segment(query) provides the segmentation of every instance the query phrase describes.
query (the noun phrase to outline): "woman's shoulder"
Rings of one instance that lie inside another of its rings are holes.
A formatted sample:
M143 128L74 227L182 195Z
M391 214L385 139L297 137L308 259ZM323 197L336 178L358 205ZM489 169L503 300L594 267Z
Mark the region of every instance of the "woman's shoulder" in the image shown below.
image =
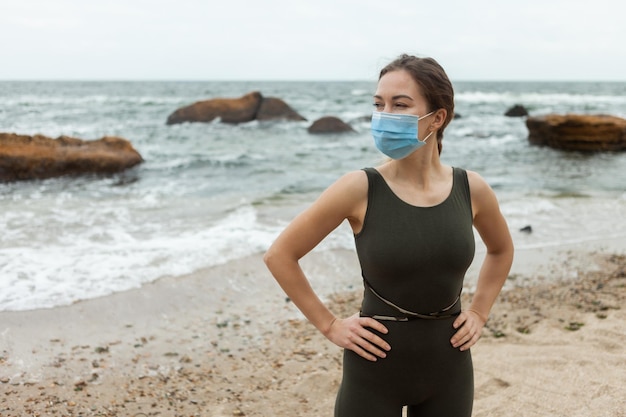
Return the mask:
M493 213L498 210L499 205L495 194L493 190L486 180L479 174L473 171L467 170L467 174L474 215L476 216L480 213Z
M334 187L342 189L346 192L361 192L364 190L367 194L368 183L367 174L365 169L361 169L348 172L342 175L333 185Z
M490 190L490 186L482 176L478 173L474 171L462 169L463 168L457 168L466 172L471 192L484 192Z
M318 199L315 204L316 207L331 207L334 212L338 212L343 214L345 218L354 217L361 207L367 200L368 190L368 181L366 173L362 170L356 170L344 174L326 189Z

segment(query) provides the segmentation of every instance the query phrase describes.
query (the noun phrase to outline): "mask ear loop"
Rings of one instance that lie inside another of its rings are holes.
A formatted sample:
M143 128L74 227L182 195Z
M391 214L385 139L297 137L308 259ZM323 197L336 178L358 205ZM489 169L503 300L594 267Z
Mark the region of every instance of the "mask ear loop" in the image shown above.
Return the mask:
M435 113L437 111L431 111L431 112L425 115L418 118L418 122L423 119ZM425 143L426 143L427 139L431 136L434 131L432 131L423 139L425 140L419 140L419 138L418 136L418 141ZM419 133L419 128L418 131Z
M421 142L426 143L427 139L435 132L433 131L432 131L426 136L427 137L423 139L425 140L421 140Z

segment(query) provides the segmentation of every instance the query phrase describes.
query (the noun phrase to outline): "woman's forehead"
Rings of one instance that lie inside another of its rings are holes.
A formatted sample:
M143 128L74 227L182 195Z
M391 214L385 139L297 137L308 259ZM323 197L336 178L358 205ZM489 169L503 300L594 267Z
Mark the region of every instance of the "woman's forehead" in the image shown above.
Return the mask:
M395 70L387 73L381 77L378 83L375 96L385 97L389 96L390 97L401 95L405 95L415 99L422 97L421 90L419 86L408 72L404 70Z

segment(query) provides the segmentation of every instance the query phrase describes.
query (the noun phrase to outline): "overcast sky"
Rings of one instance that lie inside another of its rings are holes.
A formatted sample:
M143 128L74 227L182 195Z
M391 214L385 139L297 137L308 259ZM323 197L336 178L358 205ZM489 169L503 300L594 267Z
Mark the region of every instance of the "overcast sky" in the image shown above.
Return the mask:
M82 0L0 0L0 79L84 80L372 80L382 66L402 52L435 57L453 80L605 80L626 81L626 3L622 0L526 0L520 1L488 0L308 0L110 0L93 2Z

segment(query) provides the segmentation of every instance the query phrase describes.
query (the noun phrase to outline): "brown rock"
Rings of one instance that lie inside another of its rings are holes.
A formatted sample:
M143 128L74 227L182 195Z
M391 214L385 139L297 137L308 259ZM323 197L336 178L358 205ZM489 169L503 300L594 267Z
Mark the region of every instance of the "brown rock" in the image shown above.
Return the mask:
M54 139L39 135L31 136L6 133L0 133L0 181L11 181L33 179L41 179L67 175L75 175L93 173L99 173L106 174L119 172L143 162L142 158L127 140L117 137L104 137L98 140L86 141L65 136Z
M510 108L509 108L505 114L505 116L510 117L521 117L528 116L528 112L526 108L521 105L517 104Z
M566 115L550 114L550 115L531 117L527 118L526 123L529 133L528 141L533 144L544 145L560 149L584 151L615 151L626 150L626 119L607 115L584 115L570 114Z
M170 115L167 120L167 125L188 122L209 122L219 117L223 123L241 123L250 121L255 119L263 98L260 92L251 92L239 98L219 98L201 101L195 103L177 110Z
M334 133L353 132L354 130L350 125L344 122L340 119L336 117L332 116L327 116L321 118L317 120L308 128L308 132L313 134Z
M273 120L284 120L305 121L306 119L295 111L282 100L278 98L270 97L263 99L255 119L262 121Z

